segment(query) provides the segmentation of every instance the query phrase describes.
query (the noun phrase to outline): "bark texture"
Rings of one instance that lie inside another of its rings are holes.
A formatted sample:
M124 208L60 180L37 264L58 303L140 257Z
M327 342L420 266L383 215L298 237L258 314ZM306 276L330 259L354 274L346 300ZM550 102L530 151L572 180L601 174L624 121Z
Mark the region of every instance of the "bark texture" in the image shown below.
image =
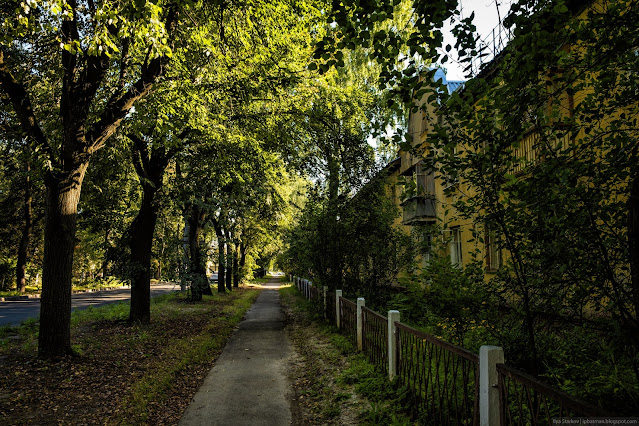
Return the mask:
M88 161L78 167L74 173L70 173L62 179L55 179L50 176L45 180L46 194L43 276L38 347L38 354L43 357L56 357L72 353L70 339L71 296L73 256L77 221L77 207L81 191L81 185L88 165Z
M133 162L143 190L143 196L140 209L129 230L129 246L130 250L129 271L131 282L131 298L129 322L146 324L150 322L150 298L151 260L153 239L158 215L158 206L155 199L157 193L162 186L164 173L169 162L174 153L161 146L149 152L147 148L147 143L139 137L131 134L129 138L133 143Z
M202 300L203 294L211 294L206 273L205 262L200 243L203 224L206 218L206 214L200 206L193 204L190 209L189 222L189 241L190 263L191 287L191 299L194 301Z
M26 172L24 194L23 216L24 220L23 226L23 230L17 254L16 277L16 289L21 293L26 293L26 266L28 258L28 251L32 230L32 197L30 177L30 165L27 160L26 167Z

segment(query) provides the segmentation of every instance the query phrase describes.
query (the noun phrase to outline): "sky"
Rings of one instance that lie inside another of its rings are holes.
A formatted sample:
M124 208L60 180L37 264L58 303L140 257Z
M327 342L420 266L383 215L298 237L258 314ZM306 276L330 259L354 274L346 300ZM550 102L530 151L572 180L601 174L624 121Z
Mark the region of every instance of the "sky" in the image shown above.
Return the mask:
M474 10L475 14L474 23L480 36L480 39L484 39L490 35L492 31L499 23L499 16L503 20L509 11L512 0L458 0L461 6L462 18L467 18ZM447 80L465 80L462 66L458 64L453 60L449 60L444 66L447 71ZM450 26L444 28L444 45L449 44L454 45L454 38L450 32Z

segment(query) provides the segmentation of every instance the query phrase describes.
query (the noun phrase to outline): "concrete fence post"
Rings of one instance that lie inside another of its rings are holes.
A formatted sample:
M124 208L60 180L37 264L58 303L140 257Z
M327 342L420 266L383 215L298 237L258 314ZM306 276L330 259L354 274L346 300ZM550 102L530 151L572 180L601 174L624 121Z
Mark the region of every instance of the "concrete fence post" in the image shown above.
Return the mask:
M340 303L339 300L341 296L342 298L342 290L336 290L335 298L336 316L336 325L339 330L341 327Z
M308 290L308 299L311 300L312 298L312 289L313 285L312 282L309 281Z
M365 305L365 299L360 297L361 298L357 298L356 324L357 347L359 351L363 351L363 318L362 309Z
M328 288L327 286L323 286L323 314L324 318L327 318L327 296Z
M388 368L389 379L392 381L395 378L397 370L397 356L396 333L396 329L395 322L400 322L400 312L396 310L390 310L388 313Z
M498 376L495 364L504 363L504 353L502 347L484 345L480 347L479 356L479 400L480 422L480 426L495 426L499 425L500 419L499 395L498 384Z

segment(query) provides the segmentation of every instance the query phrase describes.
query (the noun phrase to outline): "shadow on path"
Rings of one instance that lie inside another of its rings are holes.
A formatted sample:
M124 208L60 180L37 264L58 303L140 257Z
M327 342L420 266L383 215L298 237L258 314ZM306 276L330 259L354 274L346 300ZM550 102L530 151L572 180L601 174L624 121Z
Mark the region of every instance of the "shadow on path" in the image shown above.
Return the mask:
M287 376L287 365L293 352L285 330L285 318L280 303L279 295L280 279L273 279L263 286L262 291L239 325L239 329L232 335L220 356L191 402L179 424L183 426L204 425L289 425L291 421L290 395L292 391Z

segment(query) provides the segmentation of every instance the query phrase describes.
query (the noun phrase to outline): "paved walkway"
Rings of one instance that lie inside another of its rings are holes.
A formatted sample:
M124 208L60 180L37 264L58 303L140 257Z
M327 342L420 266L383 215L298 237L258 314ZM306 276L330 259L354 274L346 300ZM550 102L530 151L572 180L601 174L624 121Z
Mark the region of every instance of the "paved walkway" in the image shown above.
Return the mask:
M232 336L188 408L180 422L180 426L210 425L290 425L292 420L290 402L291 388L287 378L287 365L293 351L285 331L285 318L280 305L278 288L279 282L274 280L265 286L243 321L239 325L239 329Z

